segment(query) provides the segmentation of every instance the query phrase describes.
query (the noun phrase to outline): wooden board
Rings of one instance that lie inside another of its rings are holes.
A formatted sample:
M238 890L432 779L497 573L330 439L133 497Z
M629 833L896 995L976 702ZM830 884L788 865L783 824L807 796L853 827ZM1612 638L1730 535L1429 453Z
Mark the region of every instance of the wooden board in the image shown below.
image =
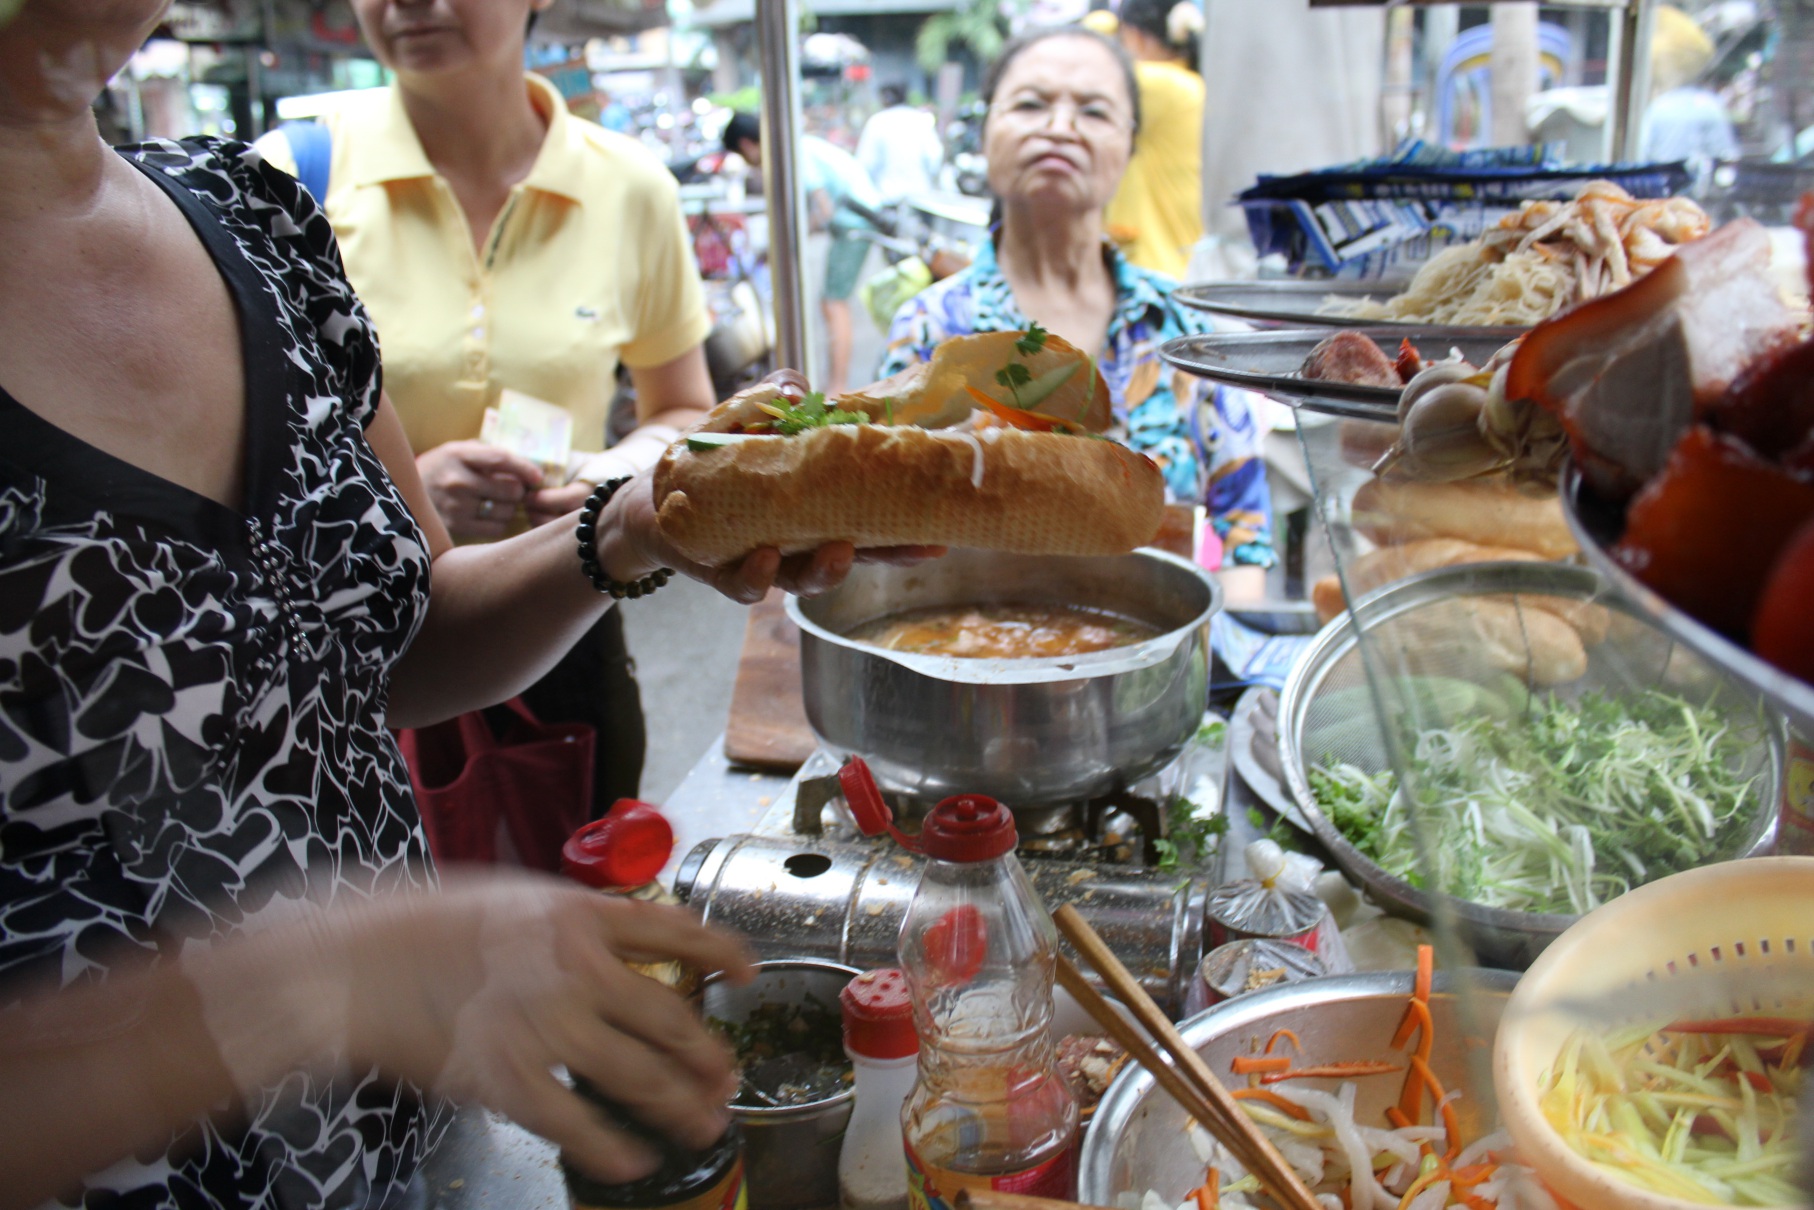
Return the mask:
M725 733L725 753L730 762L789 772L796 770L814 751L818 743L808 724L802 699L798 628L785 616L783 593L776 590L750 610Z

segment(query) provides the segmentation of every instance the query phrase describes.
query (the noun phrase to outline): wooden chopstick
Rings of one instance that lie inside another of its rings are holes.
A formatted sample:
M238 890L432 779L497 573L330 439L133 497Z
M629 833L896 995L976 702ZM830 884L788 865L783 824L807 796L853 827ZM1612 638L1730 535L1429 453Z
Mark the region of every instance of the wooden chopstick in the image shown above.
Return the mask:
M1248 1167L1285 1210L1322 1210L1295 1170L1243 1111L1194 1048L1184 1041L1168 1018L1072 905L1063 905L1052 915L1056 926L1081 957L1128 1008L1148 1034L1167 1052L1179 1072L1214 1110L1224 1129L1217 1132L1214 1121L1203 1123L1221 1141L1235 1150L1245 1164L1248 1152L1257 1163Z
M1233 1152L1246 1168L1257 1171L1262 1163L1249 1152L1246 1138L1209 1103L1180 1072L1157 1053L1143 1034L1109 1004L1068 959L1061 955L1058 960L1057 980L1111 1037L1126 1050L1131 1059L1154 1076L1157 1082L1199 1123Z
M1095 1206L1069 1201L991 1190L966 1190L958 1192L956 1203L959 1210L1110 1210L1110 1208Z

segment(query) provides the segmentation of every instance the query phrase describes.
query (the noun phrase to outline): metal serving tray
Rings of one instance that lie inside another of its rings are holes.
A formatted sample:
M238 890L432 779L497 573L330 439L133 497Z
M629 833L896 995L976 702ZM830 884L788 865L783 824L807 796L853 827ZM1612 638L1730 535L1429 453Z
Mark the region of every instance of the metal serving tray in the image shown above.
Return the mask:
M1161 354L1171 365L1212 381L1260 392L1292 406L1343 417L1396 424L1399 390L1304 378L1299 371L1309 355L1330 333L1324 329L1200 334L1176 338L1163 344ZM1491 330L1437 326L1350 326L1376 340L1391 357L1403 339L1410 339L1427 358L1440 359L1458 350L1471 364L1482 365L1510 339Z
M1400 291L1406 283L1362 282L1343 280L1281 280L1273 281L1223 281L1176 287L1171 297L1183 306L1270 327L1344 327L1377 326L1386 320L1318 313L1331 299L1384 301ZM1527 325L1467 327L1462 330L1496 337L1503 343L1529 330Z

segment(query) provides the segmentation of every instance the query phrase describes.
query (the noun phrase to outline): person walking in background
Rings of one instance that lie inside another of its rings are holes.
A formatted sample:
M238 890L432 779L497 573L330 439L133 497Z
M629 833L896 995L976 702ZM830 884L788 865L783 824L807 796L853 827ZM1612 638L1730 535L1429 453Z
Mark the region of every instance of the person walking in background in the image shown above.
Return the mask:
M330 169L323 199L351 280L377 325L384 351L385 379L439 517L458 542L491 541L571 512L598 483L647 468L716 401L702 348L711 323L671 174L641 143L572 116L552 84L523 70L527 27L553 0L444 1L352 0L366 42L397 83L362 94L325 117ZM538 720L591 725L598 737L592 814L639 792L646 727L618 612L612 610L523 697ZM556 405L571 414L574 455L569 481L545 483L537 466L479 441L485 411L508 389ZM607 452L603 447L619 362L627 366L637 399L638 428ZM295 174L297 151L282 128L257 143L272 164Z
M1657 7L1650 52L1652 100L1645 111L1640 129L1640 160L1649 163L1688 161L1700 172L1714 161L1738 159L1740 150L1733 124L1719 95L1700 83L1700 78L1712 63L1715 46L1693 17L1672 4Z
M1197 72L1203 13L1193 0L1122 0L1116 34L1134 60L1142 118L1128 169L1106 212L1107 229L1131 263L1178 279L1184 275L1194 246L1202 237L1202 146L1206 87Z
M914 195L934 189L945 153L937 129L937 119L931 112L907 104L904 86L890 83L880 89L884 107L871 116L865 124L856 149L856 158L872 181L884 206L897 207Z
M820 387L826 394L840 394L848 388L853 335L850 303L872 244L857 232L876 229L882 198L857 158L818 135L803 134L799 148L799 167L812 228L829 231L830 239L821 294L821 308L826 330L828 362ZM741 112L732 115L723 132L723 146L759 170L762 162L761 129L758 114Z
M1264 569L1273 564L1269 491L1252 409L1244 392L1212 385L1164 364L1158 350L1169 338L1209 330L1206 318L1173 302L1174 280L1133 265L1104 238L1103 208L1121 178L1144 121L1128 56L1118 44L1078 25L1032 31L1006 47L985 76L983 142L999 219L969 267L927 288L897 311L880 374L888 377L927 360L942 340L974 333L1024 329L1034 321L1092 355L1108 386L1114 422L1107 435L1149 456L1162 468L1172 501L1204 505L1222 548L1220 574L1230 602L1258 599L1264 593Z

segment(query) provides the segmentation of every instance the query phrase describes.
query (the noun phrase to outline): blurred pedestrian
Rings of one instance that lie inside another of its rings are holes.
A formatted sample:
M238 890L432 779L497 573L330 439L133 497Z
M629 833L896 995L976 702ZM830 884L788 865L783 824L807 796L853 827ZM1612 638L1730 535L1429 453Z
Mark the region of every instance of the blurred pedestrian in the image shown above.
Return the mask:
M820 136L803 133L798 149L799 169L813 229L829 231L830 240L821 292L821 308L827 335L828 368L819 387L828 394L839 394L848 388L853 334L850 299L859 281L872 244L859 232L876 230L882 221L881 199L867 173L855 157ZM762 162L761 125L757 114L742 112L733 115L723 131L723 145L759 170Z
M1198 72L1202 11L1193 0L1123 0L1119 13L1118 38L1134 60L1142 118L1129 167L1105 215L1109 231L1131 263L1179 279L1185 272L1194 246L1202 237L1202 152L1205 86Z
M857 145L856 158L871 179L884 206L894 208L914 196L934 189L945 156L935 115L924 109L906 104L906 89L897 83L882 86L881 95L884 106L867 120Z

